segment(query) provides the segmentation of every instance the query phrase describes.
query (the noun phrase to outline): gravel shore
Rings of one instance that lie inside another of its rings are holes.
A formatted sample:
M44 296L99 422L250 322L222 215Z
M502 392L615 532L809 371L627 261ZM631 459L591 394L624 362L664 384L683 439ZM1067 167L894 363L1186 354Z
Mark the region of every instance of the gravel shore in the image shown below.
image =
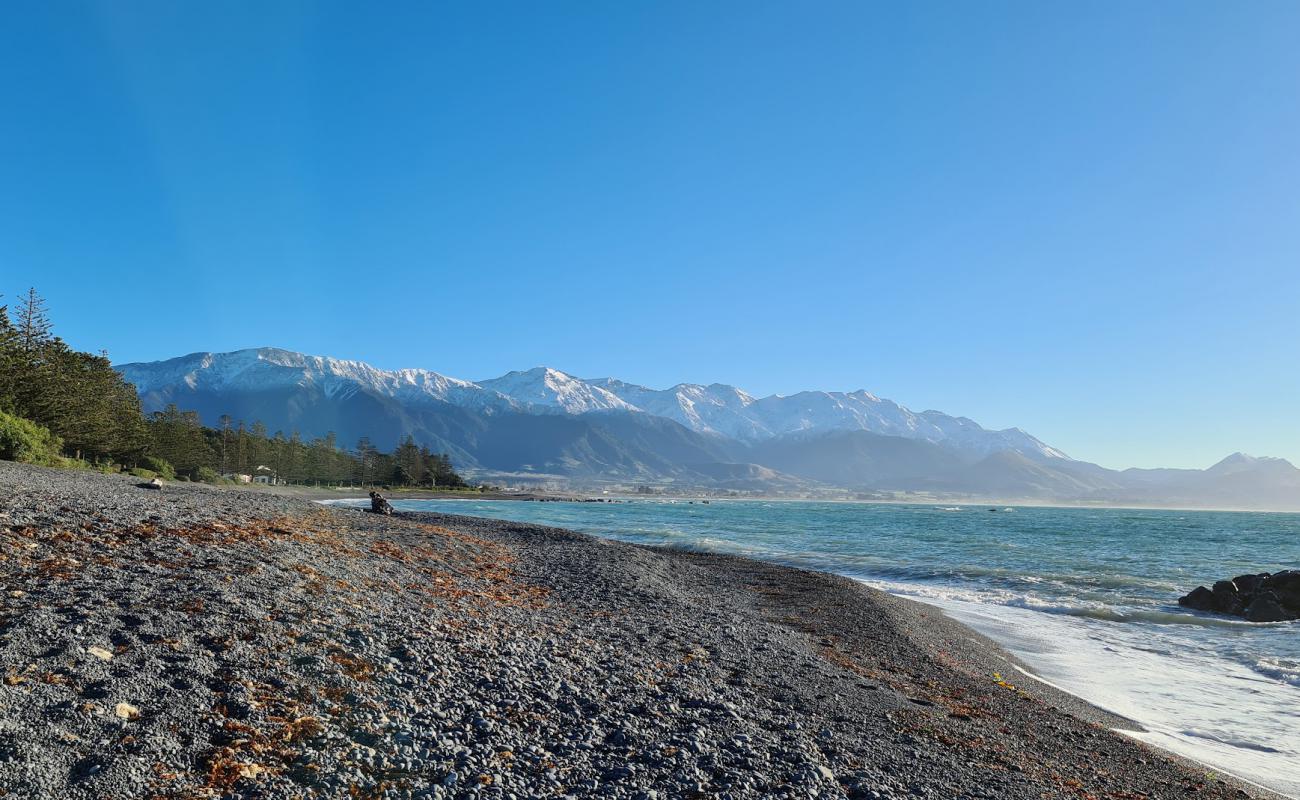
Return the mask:
M548 797L671 798L1221 798L1249 796L1239 786L1108 730L1126 723L1021 675L998 647L929 607L885 595L847 579L737 558L644 548L550 528L473 518L411 513L387 518L271 494L174 483L154 492L121 477L0 464L0 796L23 798L515 798Z

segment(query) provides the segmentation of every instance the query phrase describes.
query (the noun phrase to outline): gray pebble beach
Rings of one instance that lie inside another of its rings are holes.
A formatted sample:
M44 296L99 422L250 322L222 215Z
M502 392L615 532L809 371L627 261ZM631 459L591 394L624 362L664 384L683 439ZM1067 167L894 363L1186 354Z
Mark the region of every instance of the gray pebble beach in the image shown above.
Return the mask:
M556 529L493 520L426 514L373 515L268 493L171 483L156 492L123 477L0 463L0 796L22 798L561 798L1221 798L1249 796L1240 786L1111 731L1128 724L1024 676L997 646L930 607L889 596L844 578L738 558L640 547Z

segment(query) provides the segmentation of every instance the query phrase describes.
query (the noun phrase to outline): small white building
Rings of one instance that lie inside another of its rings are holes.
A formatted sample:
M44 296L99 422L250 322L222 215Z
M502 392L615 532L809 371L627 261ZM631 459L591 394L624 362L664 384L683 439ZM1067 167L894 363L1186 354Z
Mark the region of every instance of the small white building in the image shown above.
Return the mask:
M255 474L251 477L251 482L255 484L266 485L279 485L281 482L272 468L260 464L254 471Z

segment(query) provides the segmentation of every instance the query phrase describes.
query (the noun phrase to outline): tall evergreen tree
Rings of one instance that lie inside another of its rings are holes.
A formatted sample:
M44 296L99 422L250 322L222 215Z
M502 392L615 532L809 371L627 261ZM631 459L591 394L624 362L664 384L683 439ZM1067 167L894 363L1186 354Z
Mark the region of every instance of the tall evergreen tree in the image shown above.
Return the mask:
M172 464L178 474L195 475L200 467L210 467L216 458L203 433L203 429L196 412L179 410L173 403L151 416L150 425L153 442L152 453Z
M253 467L250 463L249 436L242 419L237 424L235 451L236 471L242 474L252 475Z
M50 340L52 328L47 311L46 302L33 287L19 302L16 314L16 325L19 336L19 343L22 350L31 353Z
M224 475L229 472L229 456L228 452L230 443L232 418L228 414L224 414L219 418L220 428L220 446L221 464L220 473Z
M14 413L16 400L15 393L18 376L20 342L18 332L10 320L7 305L0 305L0 411Z

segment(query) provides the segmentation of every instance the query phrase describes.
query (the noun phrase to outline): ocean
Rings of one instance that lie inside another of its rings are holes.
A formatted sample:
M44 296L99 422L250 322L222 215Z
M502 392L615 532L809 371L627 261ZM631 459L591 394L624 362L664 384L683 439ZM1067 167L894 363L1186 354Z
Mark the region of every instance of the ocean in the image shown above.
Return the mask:
M1255 624L1186 611L1176 599L1197 585L1245 573L1300 567L1300 514L1024 507L950 506L722 500L700 502L648 500L614 503L431 500L394 502L396 508L491 517L563 527L631 542L741 555L845 575L895 594L932 604L997 641L1029 666L1033 675L1147 728L1138 738L1287 795L1300 798L1300 623Z

